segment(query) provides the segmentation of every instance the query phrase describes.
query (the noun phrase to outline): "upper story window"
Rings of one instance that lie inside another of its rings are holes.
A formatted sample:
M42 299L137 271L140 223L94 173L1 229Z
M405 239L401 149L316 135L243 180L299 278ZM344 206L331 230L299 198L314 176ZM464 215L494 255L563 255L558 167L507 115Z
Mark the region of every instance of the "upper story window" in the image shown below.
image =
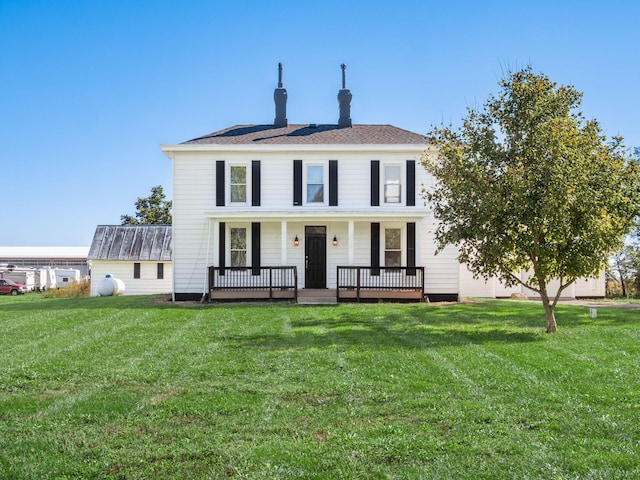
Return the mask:
M247 203L247 166L233 165L230 168L230 203Z
M247 264L247 228L230 228L230 245L231 263L231 267L245 267Z
M324 183L325 185L324 170L325 170L323 165L307 165L307 196L306 203L324 203Z
M385 233L384 246L385 244L384 255L384 265L387 267L398 267L402 265L402 236L400 228L386 228Z
M384 203L401 203L401 165L386 165L384 168Z

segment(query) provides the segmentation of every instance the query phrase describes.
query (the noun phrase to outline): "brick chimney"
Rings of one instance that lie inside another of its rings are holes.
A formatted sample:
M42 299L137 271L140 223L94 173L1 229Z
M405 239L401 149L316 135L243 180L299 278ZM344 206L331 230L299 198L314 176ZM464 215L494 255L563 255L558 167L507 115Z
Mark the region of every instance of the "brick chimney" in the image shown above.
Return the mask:
M341 66L342 70L342 88L339 92L337 97L339 105L339 117L338 126L342 128L343 127L352 127L352 123L350 115L350 104L352 99L352 95L350 90L346 89L346 64L343 63Z
M286 115L287 92L285 88L283 88L282 77L282 63L279 63L278 66L279 71L278 76L278 87L274 91L275 111L276 115L274 121L274 126L279 128L288 126L288 122Z

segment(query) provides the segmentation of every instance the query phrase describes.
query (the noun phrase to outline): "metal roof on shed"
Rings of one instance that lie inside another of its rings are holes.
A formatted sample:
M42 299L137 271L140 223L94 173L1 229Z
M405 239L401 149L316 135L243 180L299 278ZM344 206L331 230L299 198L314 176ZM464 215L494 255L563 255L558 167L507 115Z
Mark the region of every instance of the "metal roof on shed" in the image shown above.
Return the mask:
M99 225L96 230L89 252L88 258L92 260L152 261L172 261L172 227L168 225Z

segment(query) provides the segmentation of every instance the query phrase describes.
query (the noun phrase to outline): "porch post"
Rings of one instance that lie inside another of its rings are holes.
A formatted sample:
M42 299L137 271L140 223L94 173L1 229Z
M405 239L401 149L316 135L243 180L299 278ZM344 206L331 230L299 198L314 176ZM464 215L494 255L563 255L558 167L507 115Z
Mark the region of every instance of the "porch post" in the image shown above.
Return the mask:
M416 266L424 266L422 262L421 239L421 230L422 225L421 222L416 222L415 235L415 248Z
M287 220L282 220L281 223L281 266L287 266Z
M355 240L354 235L354 221L349 219L348 226L348 265L353 267L354 263Z
M215 253L219 251L220 247L219 244L219 240L220 222L214 220L213 223L213 252L212 258L213 262L212 262L214 266L219 267L219 256ZM210 265L206 265L207 267Z

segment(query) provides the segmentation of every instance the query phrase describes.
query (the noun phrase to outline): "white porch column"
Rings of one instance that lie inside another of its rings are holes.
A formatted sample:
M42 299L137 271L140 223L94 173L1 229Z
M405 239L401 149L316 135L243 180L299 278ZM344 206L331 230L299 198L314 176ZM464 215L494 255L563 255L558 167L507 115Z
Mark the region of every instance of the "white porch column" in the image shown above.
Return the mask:
M281 266L287 266L287 221L283 220L281 223Z
M354 265L355 249L354 226L354 220L349 220L348 225L348 265L350 266Z
M220 221L213 221L213 225L212 240L211 245L206 246L209 250L213 246L212 265L219 268L219 256L215 253L220 251L220 246L218 245L220 237L219 233L220 229Z

